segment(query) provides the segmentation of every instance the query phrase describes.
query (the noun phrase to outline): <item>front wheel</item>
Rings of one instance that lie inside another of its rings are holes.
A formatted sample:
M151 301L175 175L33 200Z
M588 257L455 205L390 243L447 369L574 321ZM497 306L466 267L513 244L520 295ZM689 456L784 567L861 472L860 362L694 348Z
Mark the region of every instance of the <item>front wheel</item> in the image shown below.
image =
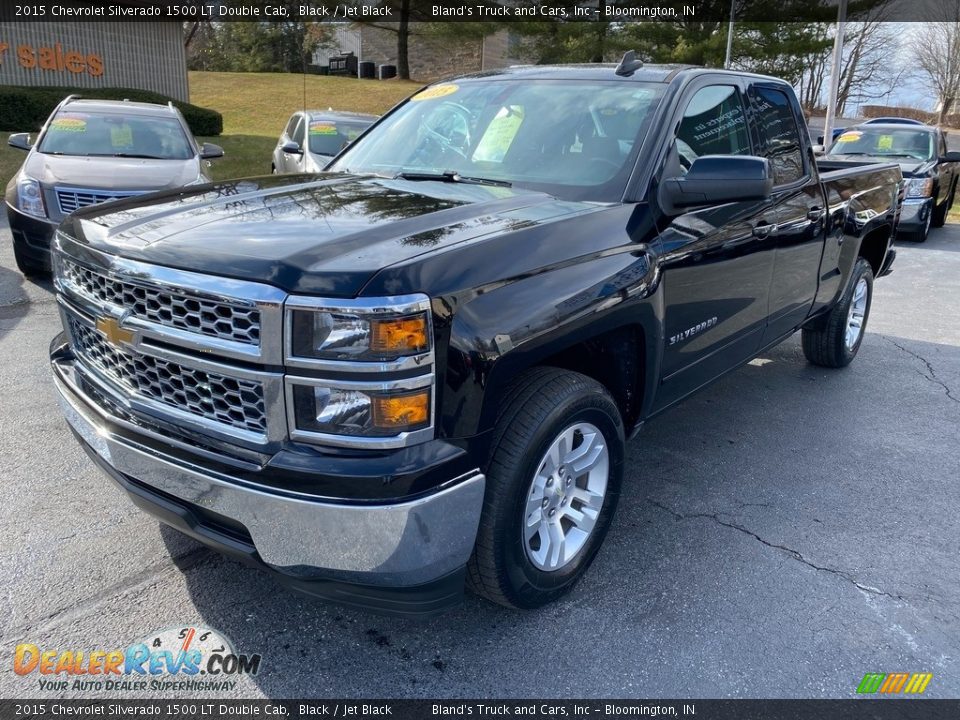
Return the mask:
M956 185L951 190L948 196L946 196L940 206L935 207L932 211L932 219L931 221L932 227L939 228L944 226L950 209L953 203L954 194L956 190Z
M25 277L30 278L38 277L50 274L51 270L49 265L34 258L22 242L15 237L12 244L14 253L15 262L18 268Z
M870 265L864 258L857 258L848 288L840 300L817 326L802 329L802 345L805 356L813 364L826 367L838 368L848 366L856 355L862 342L871 306L874 274Z
M537 368L522 375L507 396L513 398L500 415L494 433L493 448L486 475L487 488L476 546L468 566L470 588L490 600L512 608L535 608L554 601L569 591L591 564L607 532L618 501L623 469L624 429L617 406L603 385L581 374L553 368Z

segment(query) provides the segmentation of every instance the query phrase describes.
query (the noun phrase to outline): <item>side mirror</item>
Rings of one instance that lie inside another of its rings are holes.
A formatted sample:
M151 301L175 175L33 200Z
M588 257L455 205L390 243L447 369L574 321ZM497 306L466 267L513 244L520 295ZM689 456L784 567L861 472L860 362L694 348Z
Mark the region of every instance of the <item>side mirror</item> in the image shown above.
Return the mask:
M940 157L938 160L939 163L945 163L960 162L960 151L949 151Z
M8 145L21 150L29 151L33 145L30 141L30 133L17 133L15 134L11 134L8 139Z
M773 182L768 159L752 156L711 155L698 157L692 164L686 175L666 180L662 186L668 200L675 208L764 199L771 195Z
M818 135L817 138L817 144L822 146L825 144L824 141L824 136L822 135Z
M221 146L209 143L203 143L200 150L200 157L203 159L212 159L219 158L224 156L224 151Z
M288 154L303 155L303 150L298 143L292 141L288 141L281 146L281 152Z
M824 145L820 144L817 144L812 147L815 156L821 156L826 154L826 149Z

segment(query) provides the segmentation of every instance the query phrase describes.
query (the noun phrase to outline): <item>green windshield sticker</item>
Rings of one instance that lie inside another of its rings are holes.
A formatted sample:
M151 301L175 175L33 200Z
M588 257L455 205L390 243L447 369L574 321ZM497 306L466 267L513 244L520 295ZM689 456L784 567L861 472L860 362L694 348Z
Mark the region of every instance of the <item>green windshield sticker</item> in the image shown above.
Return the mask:
M133 136L132 129L129 125L112 126L110 128L111 146L116 149L123 148L128 148L133 146Z
M523 108L519 106L503 107L491 121L478 144L473 156L473 161L486 162L502 162L515 138L524 118Z
M877 146L877 150L892 150L893 146L893 139L894 139L892 135L882 135L878 137Z
M51 128L59 131L68 132L85 132L87 124L86 121L80 118L68 117L60 117L54 119L51 124Z
M312 122L309 127L309 134L314 135L337 135L338 133L336 126L327 122Z

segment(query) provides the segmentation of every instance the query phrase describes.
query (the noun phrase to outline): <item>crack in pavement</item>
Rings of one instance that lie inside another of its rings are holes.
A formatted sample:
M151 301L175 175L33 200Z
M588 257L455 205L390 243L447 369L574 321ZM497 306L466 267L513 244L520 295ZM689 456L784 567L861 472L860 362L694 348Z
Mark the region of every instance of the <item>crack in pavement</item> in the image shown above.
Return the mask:
M767 541L752 531L738 524L722 520L718 516L725 513L704 513L682 514L655 500L647 498L648 502L659 509L670 514L678 521L694 519L709 519L720 525L737 531L753 538L765 546L782 552L813 569L835 575L849 582L862 592L874 595L883 596L897 601L906 602L906 597L889 593L878 588L861 583L849 573L838 569L819 565L809 560L798 551L788 547Z
M0 637L0 644L6 643L9 638L20 638L42 632L64 620L76 619L84 616L91 610L107 602L116 595L120 595L142 585L147 585L172 570L179 570L182 574L212 557L216 557L207 547L201 546L182 554L148 566L139 572L129 576L110 586L67 607L62 607L24 625L5 631Z
M927 380L942 387L947 397L955 402L960 403L960 398L954 396L950 387L938 377L933 367L932 363L922 356L903 346L888 337L882 336L889 342L903 352L923 362L929 372L925 373L918 371L918 373Z

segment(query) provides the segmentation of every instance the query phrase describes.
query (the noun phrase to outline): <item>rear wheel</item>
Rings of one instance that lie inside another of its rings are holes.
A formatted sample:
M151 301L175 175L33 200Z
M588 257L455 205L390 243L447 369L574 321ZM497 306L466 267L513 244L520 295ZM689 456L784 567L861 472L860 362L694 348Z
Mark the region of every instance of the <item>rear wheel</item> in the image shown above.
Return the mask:
M817 327L802 329L802 345L805 356L813 364L826 367L839 368L850 364L856 355L862 342L872 301L873 276L872 268L864 258L857 259L848 289L826 317L822 319Z
M552 368L536 368L520 377L508 396L513 398L498 419L487 474L487 489L476 546L468 566L470 588L490 600L512 608L536 608L557 599L569 591L591 564L608 530L618 499L621 485L624 430L617 406L601 384L581 374Z

